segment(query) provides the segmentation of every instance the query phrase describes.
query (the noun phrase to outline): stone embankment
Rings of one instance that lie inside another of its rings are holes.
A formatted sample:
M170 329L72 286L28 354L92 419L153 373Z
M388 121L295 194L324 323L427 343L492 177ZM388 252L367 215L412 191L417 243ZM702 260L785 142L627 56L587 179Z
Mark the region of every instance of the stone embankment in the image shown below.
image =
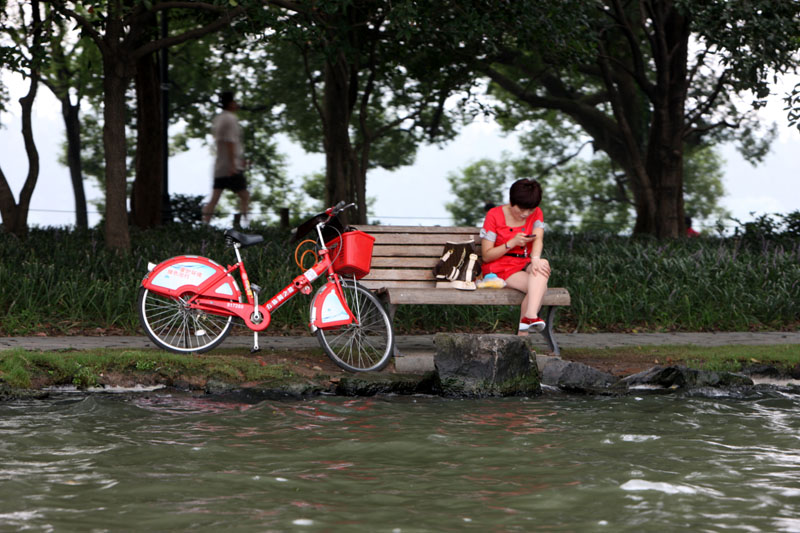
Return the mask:
M768 387L800 392L800 377L787 374L784 370L768 365L754 365L739 373L706 371L680 366L656 366L635 374L619 377L584 364L555 357L535 354L535 339L525 339L511 335L440 334L436 335L431 345L436 351L427 355L428 361L417 373L405 372L398 360L396 372L328 375L321 374L312 378L300 377L282 378L267 382L240 384L229 383L212 379L202 383L167 382L162 385L196 393L233 397L251 401L262 399L299 398L328 394L351 396L370 396L378 394L426 394L450 397L466 397L535 396L541 394L567 393L613 395L648 392L663 393L678 391L714 390L745 391ZM43 397L43 391L22 391L9 389L0 382L0 400Z
M645 371L620 378L581 363L564 360L558 357L537 355L530 347L530 342L512 335L437 334L434 341L433 369L419 374L389 373L347 374L326 383L318 381L296 381L279 384L265 383L243 387L211 382L205 388L207 393L240 396L244 399L301 397L323 394L354 396L369 396L377 394L427 394L447 397L474 398L572 393L602 395L615 395L718 390L744 392L761 388L782 388L800 393L800 383L778 368L767 365L755 365L740 373L699 370L680 365L668 366L655 366Z

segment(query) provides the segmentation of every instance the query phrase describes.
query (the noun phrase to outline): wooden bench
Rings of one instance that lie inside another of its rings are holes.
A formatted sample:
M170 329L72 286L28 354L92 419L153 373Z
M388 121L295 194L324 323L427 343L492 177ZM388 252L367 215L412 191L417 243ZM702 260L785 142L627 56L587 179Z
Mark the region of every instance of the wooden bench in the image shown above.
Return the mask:
M480 245L479 228L471 227L374 226L365 226L360 229L376 238L374 246L370 273L360 280L362 284L378 293L386 304L389 316L393 319L398 305L411 304L446 305L520 305L524 297L523 293L513 289L481 289L470 291L447 288L436 288L436 281L433 274L433 268L442 255L444 244L449 241L461 242L471 239ZM541 308L546 309L546 327L542 333L550 349L558 356L560 351L554 335L553 324L557 306L570 306L570 295L565 288L548 288Z

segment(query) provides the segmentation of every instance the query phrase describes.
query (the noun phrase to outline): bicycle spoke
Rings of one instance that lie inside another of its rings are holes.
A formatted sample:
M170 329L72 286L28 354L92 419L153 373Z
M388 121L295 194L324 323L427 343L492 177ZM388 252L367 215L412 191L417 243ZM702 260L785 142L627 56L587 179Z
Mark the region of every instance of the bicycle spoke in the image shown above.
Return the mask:
M393 335L388 317L376 298L366 289L351 281L345 281L342 285L347 304L356 319L356 323L332 330L318 330L317 334L326 352L339 366L351 371L379 370L387 364L391 356L393 344Z
M178 352L200 352L209 350L219 344L230 331L232 317L217 316L192 308L188 303L189 297L175 299L156 294L143 289L140 295L140 317L148 335L156 344L165 349Z

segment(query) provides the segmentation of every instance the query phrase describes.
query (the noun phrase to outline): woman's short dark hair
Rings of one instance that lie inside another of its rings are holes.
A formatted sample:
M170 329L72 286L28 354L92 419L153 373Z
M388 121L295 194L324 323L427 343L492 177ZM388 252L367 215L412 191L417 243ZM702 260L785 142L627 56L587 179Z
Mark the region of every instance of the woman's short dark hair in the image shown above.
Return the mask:
M536 180L524 178L514 182L511 186L509 196L511 206L517 206L524 209L533 209L539 206L542 195L541 186Z

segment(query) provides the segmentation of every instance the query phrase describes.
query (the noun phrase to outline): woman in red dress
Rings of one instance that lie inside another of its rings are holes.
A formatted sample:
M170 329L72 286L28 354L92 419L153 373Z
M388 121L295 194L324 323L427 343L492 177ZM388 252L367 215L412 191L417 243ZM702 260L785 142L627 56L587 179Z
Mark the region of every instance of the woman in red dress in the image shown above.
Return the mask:
M512 184L509 195L509 204L495 207L488 211L481 232L481 241L483 265L482 270L483 275L493 273L504 280L508 286L527 294L522 302L519 329L519 334L527 334L528 330L541 331L545 328L545 323L538 315L542 300L547 288L547 283L550 273L550 263L541 257L544 230L543 215L539 205L542 194L540 185L537 181L529 179L521 179Z

